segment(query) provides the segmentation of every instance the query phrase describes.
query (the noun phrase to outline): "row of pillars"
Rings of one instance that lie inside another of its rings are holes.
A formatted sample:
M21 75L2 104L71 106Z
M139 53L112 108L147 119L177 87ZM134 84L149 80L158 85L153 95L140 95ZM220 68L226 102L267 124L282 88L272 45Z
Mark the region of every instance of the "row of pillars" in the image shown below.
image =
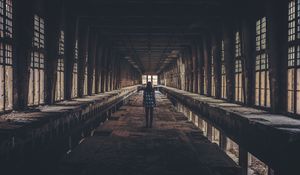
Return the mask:
M14 11L14 22L13 26L14 30L13 44L14 76L14 80L13 84L14 90L14 110L22 110L27 108L29 85L29 73L31 58L34 21L34 15L38 15L45 20L45 49L43 50L45 57L45 79L44 83L45 87L45 104L49 105L55 103L55 91L57 75L57 62L59 55L59 38L61 30L65 32L64 59L64 80L65 100L71 99L72 90L73 68L75 60L75 45L78 40L78 84L77 91L78 97L82 97L86 95L91 95L105 92L121 88L121 71L131 71L129 79L133 81L139 79L138 73L133 69L122 70L121 64L125 65L129 63L121 59L121 55L117 53L105 39L98 34L96 29L89 25L84 19L80 18L72 11L72 7L65 4L60 0L53 0L49 1L45 0L29 0L27 1L13 1ZM87 94L84 89L86 67L87 69Z
M259 18L256 14L249 14L241 19L235 21L231 19L226 20L221 28L217 26L211 32L207 32L202 36L194 41L191 46L185 49L176 63L172 65L166 70L160 74L160 79L165 80L167 86L170 86L191 92L209 96L213 96L211 91L213 80L215 85L215 98L221 98L221 59L222 39L224 43L224 53L226 76L227 101L235 103L235 33L239 31L241 37L242 51L242 67L243 71L242 75L243 85L244 104L248 106L254 106L255 102L255 71L256 49L256 21L261 17L266 16L267 20L267 52L269 59L269 66L271 107L270 111L274 113L284 113L286 109L287 84L286 79L287 75L288 37L287 38L288 30L288 2L284 1L275 1L267 0L266 4L262 3L265 7ZM211 79L212 71L214 71L214 80ZM213 60L215 66L211 67L212 56Z

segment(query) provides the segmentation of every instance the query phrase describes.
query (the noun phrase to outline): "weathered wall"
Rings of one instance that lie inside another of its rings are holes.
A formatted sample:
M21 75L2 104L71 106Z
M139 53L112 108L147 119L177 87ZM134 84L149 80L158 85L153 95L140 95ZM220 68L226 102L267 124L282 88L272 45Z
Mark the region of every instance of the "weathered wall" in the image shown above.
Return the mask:
M120 60L120 86L123 87L130 86L138 84L142 83L141 82L141 74L134 69L126 60Z

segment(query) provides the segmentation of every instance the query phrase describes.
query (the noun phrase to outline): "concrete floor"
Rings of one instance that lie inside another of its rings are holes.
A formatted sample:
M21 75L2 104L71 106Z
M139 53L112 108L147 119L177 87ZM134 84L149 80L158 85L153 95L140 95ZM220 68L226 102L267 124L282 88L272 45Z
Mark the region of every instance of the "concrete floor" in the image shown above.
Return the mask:
M130 98L129 103L113 114L111 118L97 129L92 137L88 137L69 154L64 157L60 163L60 171L58 174L70 175L79 174L81 175L92 174L117 175L156 175L160 174L167 175L181 175L185 174L190 175L228 175L234 175L239 173L239 169L231 159L215 144L210 143L198 128L186 119L184 115L176 111L169 100L163 95L157 92L157 108L155 108L155 117L154 126L151 130L144 127L144 111L142 105L142 93L135 94Z

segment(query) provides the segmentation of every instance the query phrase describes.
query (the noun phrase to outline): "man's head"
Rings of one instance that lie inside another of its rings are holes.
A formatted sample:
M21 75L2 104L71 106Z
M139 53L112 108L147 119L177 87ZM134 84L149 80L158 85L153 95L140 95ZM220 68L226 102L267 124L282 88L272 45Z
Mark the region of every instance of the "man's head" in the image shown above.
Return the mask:
M150 89L152 88L152 83L150 82L147 83L147 88L151 88Z

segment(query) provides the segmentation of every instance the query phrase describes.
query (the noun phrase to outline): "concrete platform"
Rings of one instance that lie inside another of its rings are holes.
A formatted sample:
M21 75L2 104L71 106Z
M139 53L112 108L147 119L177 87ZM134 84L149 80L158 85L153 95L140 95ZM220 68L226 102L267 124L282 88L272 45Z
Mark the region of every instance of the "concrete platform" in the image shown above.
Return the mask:
M0 163L9 169L13 169L21 164L28 162L34 156L43 155L45 160L47 159L46 153L51 154L62 148L56 148L61 146L58 142L66 142L68 145L68 137L72 135L75 131L80 133L86 128L90 127L96 123L98 125L100 120L105 120L104 114L118 103L125 99L132 94L136 92L138 86L133 86L93 96L89 96L82 98L78 98L71 101L65 101L49 106L43 106L35 108L31 110L20 112L14 112L0 116ZM53 146L53 150L48 150L49 145ZM30 169L36 167L27 167Z
M171 103L164 95L157 93L158 106L155 110L155 116L154 127L150 129L144 127L144 113L142 105L142 93L131 96L129 103L114 114L111 118L98 128L95 131L93 136L86 139L69 154L64 157L60 164L60 175L72 175L76 174L85 175L94 174L117 175L181 175L185 174L190 175L235 175L239 174L240 169L217 145L210 142L203 135L200 130L185 118L183 114L176 112Z
M169 87L160 86L160 90L170 98L179 101L187 106L220 130L246 150L247 150L266 163L278 173L293 175L292 174L298 175L299 173L298 162L300 162L300 120L295 119L282 115L272 114L266 111L227 102L223 100L208 97Z

